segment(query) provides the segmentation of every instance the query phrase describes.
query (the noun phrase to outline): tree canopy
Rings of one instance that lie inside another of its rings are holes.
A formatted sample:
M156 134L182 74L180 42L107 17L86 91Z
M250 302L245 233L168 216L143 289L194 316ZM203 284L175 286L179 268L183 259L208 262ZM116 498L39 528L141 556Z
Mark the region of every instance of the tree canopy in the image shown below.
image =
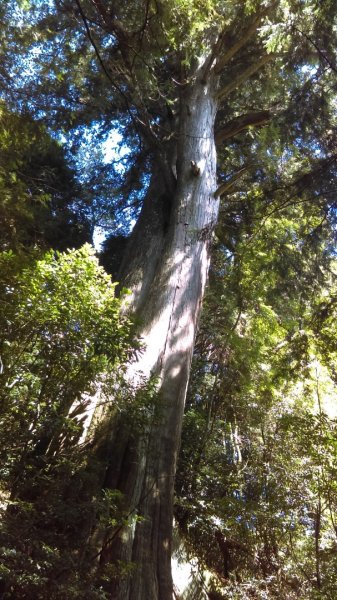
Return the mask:
M94 193L104 195L104 186L109 185L109 203L115 228L122 217L136 214L154 161L158 162L167 178L172 176L166 165L176 138L179 99L198 60L211 51L206 71L216 59L215 71L220 74L218 97L221 102L216 125L219 159L219 178L225 185L241 168L247 168L250 176L261 177L266 162L288 153L292 158L291 174L295 175L297 163L302 175L319 168L319 159L332 159L334 140L333 106L335 70L334 61L334 2L299 2L177 2L114 3L104 2L9 2L4 16L7 20L7 35L3 45L3 88L6 101L21 111L24 107L64 135L69 131L69 143L76 152L84 141L90 149L90 161L80 157L87 179L95 188ZM108 168L94 159L94 145L98 151L98 139L106 140L110 132L117 130L122 134L122 145L127 148L127 156L116 156ZM254 135L253 128L271 122L262 135Z

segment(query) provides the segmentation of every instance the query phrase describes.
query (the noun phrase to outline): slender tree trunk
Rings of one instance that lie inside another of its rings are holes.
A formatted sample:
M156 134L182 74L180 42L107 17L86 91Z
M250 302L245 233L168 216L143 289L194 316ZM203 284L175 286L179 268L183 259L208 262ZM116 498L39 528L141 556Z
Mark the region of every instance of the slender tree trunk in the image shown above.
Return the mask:
M197 75L182 94L180 106L180 123L177 135L177 179L174 191L168 190L157 174L132 238L126 261L126 273L122 283L132 287L134 306L141 320L145 349L138 361L131 366L129 376L136 379L138 373L147 378L154 374L159 380L155 415L145 436L131 435L129 426L120 423L115 430L115 442L106 476L105 485L118 488L123 492L127 505L126 511L136 510L141 519L106 542L102 555L113 561L131 561L135 566L130 575L112 584L111 597L116 600L172 600L171 550L174 480L186 392L197 324L206 282L209 260L209 243L218 212L218 199L213 196L216 186L216 157L213 128L216 111L215 82L201 83ZM165 189L164 193L154 194L161 187ZM171 202L169 218L166 203Z
M315 536L315 552L316 574L316 586L318 590L321 590L322 585L321 576L320 551L321 524L322 514L321 498L319 493L318 502L316 507L315 524L314 534Z

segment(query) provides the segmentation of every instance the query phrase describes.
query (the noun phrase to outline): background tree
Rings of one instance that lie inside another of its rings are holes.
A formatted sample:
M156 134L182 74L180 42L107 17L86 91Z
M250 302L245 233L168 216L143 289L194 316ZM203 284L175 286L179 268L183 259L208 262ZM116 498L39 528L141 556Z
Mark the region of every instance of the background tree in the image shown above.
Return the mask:
M0 109L0 117L1 135L0 139L1 155L0 169L1 203L0 207L1 215L1 248L6 250L27 247L53 248L62 250L68 247L77 247L92 238L85 204L80 197L80 188L75 179L74 171L67 164L62 146L50 137L43 126L27 116L22 116L9 112L3 104Z

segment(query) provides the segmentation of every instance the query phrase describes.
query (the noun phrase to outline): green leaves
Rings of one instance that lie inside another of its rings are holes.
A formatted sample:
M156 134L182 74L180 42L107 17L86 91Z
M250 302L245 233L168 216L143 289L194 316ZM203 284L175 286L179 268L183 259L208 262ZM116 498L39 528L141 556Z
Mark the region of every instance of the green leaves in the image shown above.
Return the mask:
M45 128L28 117L11 113L0 103L0 225L1 249L16 249L22 246L29 247L36 245L45 248L54 247L62 250L69 246L78 246L89 239L89 228L84 204L79 197L79 188L75 181L74 173L67 164L63 148L48 135Z
M3 277L1 285L1 353L3 368L1 383L1 401L5 411L2 416L3 452L10 457L12 440L18 435L23 437L15 452L27 451L27 443L32 449L38 441L44 428L48 427L57 435L66 435L62 430L62 424L66 424L69 411L76 400L83 403L82 410L77 409L77 420L85 408L84 393L93 393L99 384L101 375L109 380L109 374L124 361L129 351L130 337L130 321L125 317L120 316L120 310L125 300L117 299L114 293L115 285L111 283L110 278L98 264L94 251L89 245L80 249L63 254L48 253L39 259L17 257L10 253L1 254L0 260ZM27 420L27 429L21 427L12 416L19 414L21 419ZM69 421L69 436L80 435L81 429L80 424L73 432ZM56 439L51 433L49 443Z
M221 16L217 12L217 4L211 0L195 0L191 2L190 0L175 0L173 3L166 0L162 4L164 9L166 18L165 27L167 33L167 37L169 42L175 50L184 51L186 52L185 60L188 60L188 55L192 59L193 47L195 52L197 43L200 53L202 50L202 42L205 41L203 34L209 30L215 17L221 20Z
M97 481L101 467L98 461L91 460L79 442L88 421L92 397L99 391L101 403L115 410L113 393L118 383L123 381L123 375L133 343L132 323L121 311L125 306L125 294L116 299L115 286L98 262L93 248L86 244L81 249L60 253L54 251L21 255L8 252L0 254L0 266L2 277L0 284L0 353L2 364L0 379L0 444L1 448L0 489L5 499L1 507L3 514L1 531L3 571L2 575L6 582L5 590L19 598L42 593L48 581L61 572L67 572L67 585L51 592L55 598L105 598L98 585L88 578L91 566L90 555L87 563L83 551L92 522L103 517L108 509L112 525L117 514L115 504L119 498L112 492L97 492ZM6 490L11 490L11 501L7 496Z
M296 183L302 167L313 183L306 159L297 151L282 154L282 146L276 139L274 152L270 154L271 164L264 163L264 177L274 181L276 192L257 177L247 193L241 190L223 200L222 215L214 248L209 288L198 338L184 424L182 449L177 480L177 519L191 551L214 573L218 588L225 597L243 598L249 589L259 598L265 593L271 598L295 598L303 592L306 597L335 597L335 584L331 575L334 569L336 507L334 489L336 454L336 356L334 254L328 252L334 236L333 223L326 220L322 201L309 185L304 189ZM283 171L277 173L281 158Z

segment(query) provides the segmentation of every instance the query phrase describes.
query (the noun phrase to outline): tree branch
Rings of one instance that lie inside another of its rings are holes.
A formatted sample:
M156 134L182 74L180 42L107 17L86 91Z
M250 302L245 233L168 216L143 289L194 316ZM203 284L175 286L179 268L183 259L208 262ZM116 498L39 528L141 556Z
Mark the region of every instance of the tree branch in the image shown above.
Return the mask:
M220 57L214 69L215 73L219 74L228 63L234 56L251 38L255 33L263 18L278 4L278 0L275 0L269 7L264 10L260 12L239 40Z
M86 16L83 11L82 7L79 0L75 0L77 6L79 10L81 18L82 18L88 38L95 52L96 56L103 71L106 76L115 89L120 93L124 100L126 104L127 109L133 121L133 117L131 113L128 101L125 95L113 79L110 74L106 67L95 42L92 36L87 20Z
M218 131L216 132L215 137L216 145L230 138L251 126L257 127L261 126L265 124L271 119L272 115L267 109L263 111L256 111L245 114L238 117L229 122L223 127Z
M302 35L317 51L320 57L327 63L331 70L335 73L337 73L337 68L332 62L326 55L324 51L320 49L320 48L312 38L304 32L298 28L294 27L295 31L296 31Z
M206 61L202 72L201 79L202 83L206 83L207 77L218 54L219 53L223 43L226 36L227 30L224 30L220 32L217 40L213 46L210 54Z
M89 40L94 50L101 68L113 87L114 87L123 99L124 101L126 110L130 118L132 123L139 127L139 124L143 126L139 118L134 116L131 110L130 106L129 101L126 95L115 81L114 81L104 63L94 39L93 40L88 22L81 5L80 0L75 0L77 6L87 34Z
M119 21L111 14L109 14L101 0L91 0L91 1L106 27L109 32L114 34L120 38L122 38L124 42L130 37L130 33L126 31Z
M146 108L142 100L139 96L137 89L137 83L134 72L133 65L130 59L129 52L130 48L137 56L137 54L130 45L130 40L133 34L126 31L117 19L115 19L112 13L107 11L101 0L91 0L91 1L109 32L115 36L119 44L119 47L125 66L130 74L130 80L133 87L133 103L138 113L137 117L133 115L127 99L121 89L116 85L106 68L93 39L85 16L79 0L75 0L79 9L87 31L88 36L100 63L105 73L111 82L126 100L127 109L132 121L136 123L144 135L152 145L158 146L158 140L152 128L148 117ZM148 6L146 12L146 23L148 20Z
M234 183L248 170L249 166L246 166L242 168L236 173L227 181L221 184L220 185L214 193L214 197L220 197L228 193L232 190Z
M218 92L217 96L217 100L221 101L229 95L233 91L239 86L245 82L249 77L259 70L266 64L272 60L276 56L273 54L266 54L256 62L243 71L235 80L225 86Z

